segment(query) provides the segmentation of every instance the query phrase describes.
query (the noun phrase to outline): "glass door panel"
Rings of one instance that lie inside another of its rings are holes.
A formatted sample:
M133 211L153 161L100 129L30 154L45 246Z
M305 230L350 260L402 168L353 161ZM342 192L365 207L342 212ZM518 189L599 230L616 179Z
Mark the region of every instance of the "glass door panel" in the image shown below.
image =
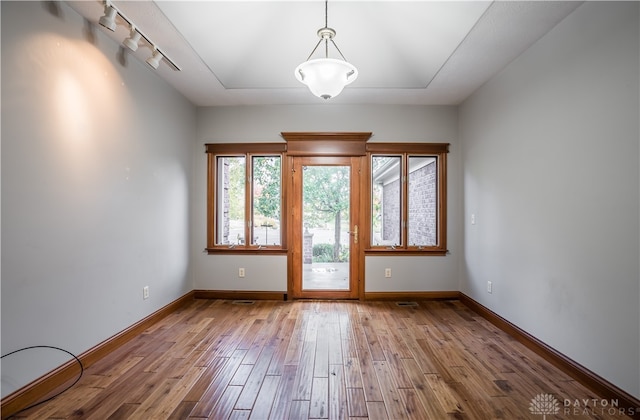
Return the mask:
M302 290L349 290L350 230L350 166L328 166L306 165L302 167L303 208L302 221L303 255Z

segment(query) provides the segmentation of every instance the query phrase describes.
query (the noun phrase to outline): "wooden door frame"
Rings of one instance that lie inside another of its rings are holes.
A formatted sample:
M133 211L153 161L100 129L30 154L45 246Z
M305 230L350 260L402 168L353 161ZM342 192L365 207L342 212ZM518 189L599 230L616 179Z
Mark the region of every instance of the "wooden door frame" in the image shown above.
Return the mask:
M365 202L366 194L366 177L368 173L368 163L366 157L366 142L371 138L372 132L325 132L321 133L303 132L282 132L282 136L287 142L287 150L285 154L284 169L286 176L286 200L288 220L287 241L288 245L287 260L287 279L288 295L295 299L293 271L294 257L294 235L300 236L299 232L294 234L293 216L296 204L294 199L293 170L294 157L302 156L317 157L342 157L359 158L359 170L360 174L356 192L360 197L360 202ZM367 230L361 225L366 219L366 205L351 209L352 217L356 211L355 218L360 226L358 245L356 252L358 277L356 281L356 287L351 298L364 300L364 248L362 241ZM327 298L331 298L330 292L324 294Z

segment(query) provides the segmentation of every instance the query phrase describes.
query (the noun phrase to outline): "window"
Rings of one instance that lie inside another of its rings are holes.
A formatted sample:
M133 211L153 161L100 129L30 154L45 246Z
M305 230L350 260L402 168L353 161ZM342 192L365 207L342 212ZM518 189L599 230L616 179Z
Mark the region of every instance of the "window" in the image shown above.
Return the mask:
M371 220L368 252L430 252L440 254L446 253L446 155L449 146L445 144L390 144L372 143L367 145L370 159L370 216Z
M208 227L207 250L211 252L255 250L283 250L283 211L282 199L283 195L282 180L283 144L207 144L209 172L208 187L209 194L208 205Z

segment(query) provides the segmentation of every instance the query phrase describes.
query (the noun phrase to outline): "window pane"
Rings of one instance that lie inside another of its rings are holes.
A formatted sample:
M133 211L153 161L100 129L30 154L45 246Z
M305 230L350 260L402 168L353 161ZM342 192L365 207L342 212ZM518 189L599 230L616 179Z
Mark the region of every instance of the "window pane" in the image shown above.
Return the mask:
M437 245L437 173L436 167L437 161L435 157L429 156L419 156L421 157L409 156L408 208L408 246L433 246Z
M281 160L280 156L275 156L257 157L252 157L252 166L253 170L252 179L252 207L253 211L252 220L252 230L253 244L264 245L281 245Z
M216 189L217 193L216 212L216 244L244 244L245 196L245 157L217 157L217 182Z
M378 156L374 155L372 158L372 201L371 205L372 219L371 233L372 231L371 246L395 246L400 245L401 219L401 156Z

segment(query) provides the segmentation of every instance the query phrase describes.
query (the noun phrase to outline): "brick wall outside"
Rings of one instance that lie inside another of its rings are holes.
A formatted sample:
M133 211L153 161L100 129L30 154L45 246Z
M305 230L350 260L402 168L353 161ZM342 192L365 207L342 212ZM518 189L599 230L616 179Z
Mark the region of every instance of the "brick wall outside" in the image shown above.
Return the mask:
M437 207L436 172L436 163L433 162L409 174L409 197L408 243L410 245L432 246L437 244Z
M408 245L432 246L437 244L437 194L436 163L433 162L409 174L408 203L409 207L408 234ZM400 187L400 179L383 186L383 215L382 240L400 243L399 221L401 220L399 195Z
M311 264L313 261L313 238L314 234L310 233L307 228L303 235L303 264Z

